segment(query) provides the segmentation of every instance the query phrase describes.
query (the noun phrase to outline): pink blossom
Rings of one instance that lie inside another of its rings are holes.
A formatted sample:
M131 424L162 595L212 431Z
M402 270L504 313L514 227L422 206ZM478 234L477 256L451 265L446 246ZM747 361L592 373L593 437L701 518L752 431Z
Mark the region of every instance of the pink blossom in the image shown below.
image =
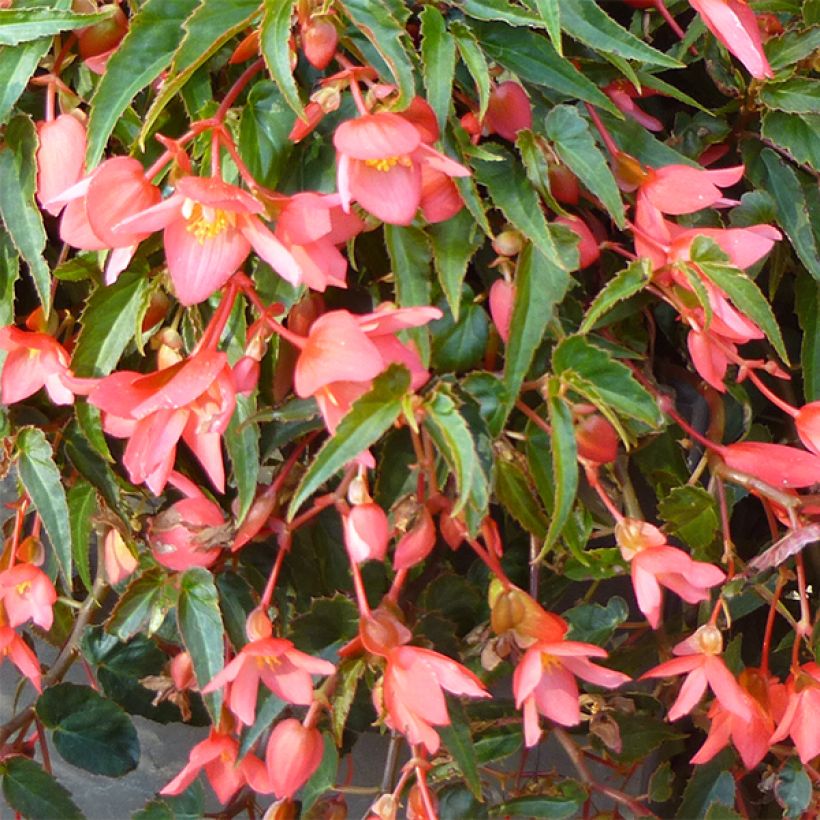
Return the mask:
M111 528L103 540L103 552L105 576L109 584L114 585L118 584L132 575L138 566L138 559L131 551L118 530Z
M292 717L279 722L273 730L268 741L266 753L266 761L272 789L277 798L292 798L321 764L324 748L321 732L312 727L306 727Z
M513 81L505 81L493 87L490 94L486 113L483 123L484 128L488 134L495 133L507 140L514 142L519 131L532 128L532 113L530 101L521 85Z
M0 661L8 656L22 674L29 679L38 692L42 692L40 666L36 656L26 643L11 626L0 625Z
M63 114L52 120L37 123L38 148L36 153L37 169L37 178L36 191L38 201L52 216L57 216L64 206L51 204L50 201L79 181L83 174L86 145L86 133L84 125L76 118L68 114Z
M603 90L616 106L624 113L648 130L655 132L662 131L664 126L657 118L648 114L636 104L635 100L655 95L659 93L644 86L639 92L632 83L626 80L617 80L606 86Z
M786 685L787 701L785 711L774 733L770 739L770 743L778 742L790 735L803 763L808 763L820 754L820 725L817 720L820 713L820 665L814 662L809 662L793 671Z
M53 606L57 598L57 593L50 579L42 570L30 563L20 563L0 573L0 600L8 618L8 626L15 627L23 624L29 619L46 631L51 628L53 620Z
M491 286L489 294L489 306L491 318L500 337L506 344L509 338L510 328L514 306L515 289L513 284L503 279L497 279Z
M380 506L372 502L352 506L349 512L343 515L343 528L345 545L351 560L357 563L361 563L368 560L384 560L390 535L390 528L386 513Z
M422 507L415 524L401 538L396 546L393 562L395 570L408 569L425 559L434 548L436 541L436 531L432 516L426 507Z

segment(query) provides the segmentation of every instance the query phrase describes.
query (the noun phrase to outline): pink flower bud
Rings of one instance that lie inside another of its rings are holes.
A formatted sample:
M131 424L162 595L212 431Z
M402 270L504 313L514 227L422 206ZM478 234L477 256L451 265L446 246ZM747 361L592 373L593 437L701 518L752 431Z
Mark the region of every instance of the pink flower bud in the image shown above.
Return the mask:
M436 531L432 517L426 508L422 508L421 512L416 523L400 540L396 548L393 563L396 570L408 569L426 558L435 546L436 538Z
M495 281L491 287L489 297L489 306L491 317L501 339L506 343L508 342L515 295L515 287L504 279L500 279Z
M184 651L178 654L171 660L170 669L170 674L175 687L178 691L182 691L192 688L195 684L195 679L192 660L188 652Z
M584 417L577 425L575 431L578 453L582 457L590 461L600 464L605 464L613 462L617 456L618 444L618 436L612 425L601 415L595 413Z
M500 84L491 92L484 122L485 127L492 133L496 133L505 139L514 142L519 131L531 128L532 124L532 113L529 99L521 85L513 81L507 81Z
M338 33L334 25L328 19L315 19L310 21L301 29L302 46L305 57L312 66L319 70L325 69L334 58L338 42Z
M344 518L344 534L345 544L351 559L357 563L361 563L367 560L384 560L390 535L390 529L387 517L383 509L376 504L371 502L352 507L350 511Z
M805 446L815 454L820 455L820 401L815 401L800 408L795 417L795 423L798 435Z
M137 559L130 550L117 529L111 529L105 537L103 546L105 575L109 584L115 585L126 579L136 570L138 563Z
M586 224L580 217L574 216L561 216L554 220L556 223L561 224L573 231L579 238L579 243L578 247L579 255L579 269L583 269L591 265L599 259L600 255L599 244Z
M563 204L573 206L578 204L580 197L580 188L578 180L569 168L565 165L550 165L548 173L549 183L551 192L557 201Z
M65 204L53 205L46 204L72 186L81 178L83 172L86 143L86 128L74 117L68 114L62 114L53 120L36 124L39 146L36 153L37 169L37 198L46 210L53 215L59 214Z
M272 787L277 798L291 798L318 768L323 756L323 742L321 734L317 729L303 726L297 719L290 718L280 722L274 729L268 742L266 754L266 762Z
M204 496L196 498L187 498L177 502L168 509L152 519L149 525L148 539L155 559L164 566L175 571L184 571L192 567L207 567L213 564L222 550L212 544L226 540L225 520L219 507Z

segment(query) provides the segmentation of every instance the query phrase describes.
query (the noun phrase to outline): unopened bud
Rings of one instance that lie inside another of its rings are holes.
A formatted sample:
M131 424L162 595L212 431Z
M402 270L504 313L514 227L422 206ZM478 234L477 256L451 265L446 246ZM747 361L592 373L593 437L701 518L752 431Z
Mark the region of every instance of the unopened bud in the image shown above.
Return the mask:
M266 612L260 608L255 608L248 616L246 620L246 634L250 642L266 639L271 637L273 633L272 623Z
M523 235L518 230L507 229L498 234L493 240L492 245L494 250L498 255L509 257L516 256L522 249L524 245Z

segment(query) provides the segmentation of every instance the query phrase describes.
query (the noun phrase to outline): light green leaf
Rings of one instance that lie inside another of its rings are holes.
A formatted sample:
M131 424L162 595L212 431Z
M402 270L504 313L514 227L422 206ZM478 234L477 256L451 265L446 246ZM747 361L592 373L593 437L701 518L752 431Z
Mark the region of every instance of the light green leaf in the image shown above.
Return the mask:
M514 5L504 0L462 0L461 7L466 15L477 20L486 21L500 21L513 26L529 27L541 23L538 15L521 6Z
M820 80L812 78L799 76L777 83L767 83L760 89L760 99L770 108L791 113L820 113Z
M547 31L553 46L559 55L563 55L561 33L560 4L560 0L535 0L535 5Z
M40 62L51 46L52 38L44 38L27 43L21 47L0 47L0 76L2 80L0 84L0 125L5 123L15 104L20 96L26 88L30 79L38 67Z
M482 49L471 30L466 26L455 21L450 24L450 31L454 38L460 55L463 62L475 82L479 100L479 109L477 115L479 120L483 120L487 110L491 85L488 65Z
M260 36L260 48L269 71L289 106L301 117L304 109L291 69L290 49L291 19L295 0L265 0Z
M427 100L435 112L440 130L444 130L450 109L452 97L452 87L456 62L456 48L453 39L448 32L444 18L435 5L430 4L425 6L420 14L422 42L421 47L423 80L427 94Z
M619 303L642 291L650 282L652 274L651 262L644 257L633 262L627 267L614 276L596 296L586 313L579 329L579 333L587 333L594 328L599 319Z
M472 215L467 209L463 209L448 221L431 225L428 230L432 245L434 265L440 285L445 296L454 320L458 321L461 302L462 287L469 263L473 256L484 240Z
M762 117L761 136L765 141L775 144L784 150L799 164L809 166L816 171L820 169L820 145L816 137L820 129L820 113L790 114L779 111L769 111Z
M12 46L40 38L51 37L63 31L69 31L98 23L107 20L112 15L106 11L89 14L80 14L69 11L53 9L26 8L17 10L13 9L0 9L0 46Z

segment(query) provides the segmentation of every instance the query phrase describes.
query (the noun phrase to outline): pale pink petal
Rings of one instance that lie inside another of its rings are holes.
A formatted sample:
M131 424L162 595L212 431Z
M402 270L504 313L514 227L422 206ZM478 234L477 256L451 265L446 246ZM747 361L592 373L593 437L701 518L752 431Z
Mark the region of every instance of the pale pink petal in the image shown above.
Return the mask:
M712 720L706 740L696 754L691 758L690 763L695 764L704 764L710 760L729 743L731 731L731 713L723 712L718 712Z
M60 224L60 239L72 247L82 250L102 250L107 247L93 231L87 217L85 198L70 200L63 212Z
M538 644L528 649L522 659L515 668L513 679L513 689L515 696L517 708L521 708L522 703L532 694L541 679L542 671L541 650Z
M710 686L715 695L723 707L737 716L742 720L748 722L752 720L752 709L749 697L740 686L721 658L716 656L706 656L704 662L703 669Z
M677 698L668 713L668 720L674 721L691 711L701 699L707 688L707 678L703 668L700 666L692 670L684 680Z
M336 129L333 139L335 148L341 153L347 155L356 160L376 160L409 155L422 143L418 130L399 115L388 112L379 112L343 122Z
M115 283L121 274L129 265L137 248L136 244L123 247L115 248L110 253L107 260L105 270L105 284L110 285Z
M363 160L355 160L350 163L349 174L349 185L352 198L368 211L384 222L397 225L408 225L413 221L421 200L421 173L418 163L412 162L408 165L397 163L386 171L366 165Z
M537 744L541 736L541 730L539 724L539 717L537 707L534 696L531 695L524 700L523 707L523 717L525 746L531 747Z
M660 623L663 597L662 591L654 574L643 569L639 561L642 553L638 553L631 563L631 576L638 606L647 619L653 629L657 629Z
M115 223L112 227L115 232L122 231L128 235L136 233L151 233L165 228L173 221L182 219L181 213L185 198L176 193L172 196L149 207L142 211L129 216L119 223Z
M616 688L631 680L629 676L621 672L593 664L584 658L578 657L567 657L562 659L562 664L575 675L595 685L607 688Z
M544 715L560 725L567 726L577 725L580 721L579 693L574 676L562 666L553 666L543 670L542 678L535 690L534 695L539 711Z
M239 219L237 225L241 233L251 245L256 253L265 261L284 279L294 286L300 285L302 278L302 272L297 261L285 247L261 221L257 216L250 216Z
M255 719L260 670L256 663L240 654L232 663L240 659L240 663L227 679L232 680L230 687L228 702L231 710L238 719L247 726L251 726ZM220 686L213 687L219 675L208 685L208 691L216 691Z
M49 202L75 184L82 177L86 145L86 134L84 126L74 117L68 114L63 114L50 121L37 123L37 133L39 144L36 154L37 168L37 197L39 201L48 212L56 216L62 208L62 204L54 205Z

